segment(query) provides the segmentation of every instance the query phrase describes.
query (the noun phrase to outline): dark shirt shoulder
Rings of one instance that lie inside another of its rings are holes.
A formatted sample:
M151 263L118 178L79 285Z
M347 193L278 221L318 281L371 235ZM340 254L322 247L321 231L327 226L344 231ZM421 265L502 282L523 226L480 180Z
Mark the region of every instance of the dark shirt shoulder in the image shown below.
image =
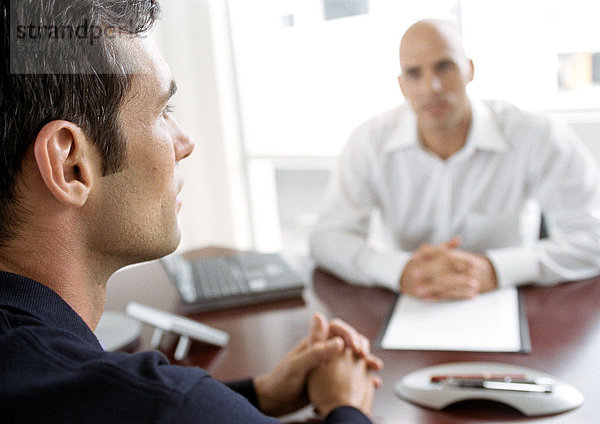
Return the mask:
M265 416L256 407L257 401L253 383L249 380L226 384L217 381L200 368L171 365L163 354L153 351L131 354L105 352L91 330L67 303L50 289L34 281L12 274L0 272L0 420L3 424L14 423L136 423L278 423L275 419ZM365 418L360 412L351 408L340 408L327 417L327 423L363 423Z

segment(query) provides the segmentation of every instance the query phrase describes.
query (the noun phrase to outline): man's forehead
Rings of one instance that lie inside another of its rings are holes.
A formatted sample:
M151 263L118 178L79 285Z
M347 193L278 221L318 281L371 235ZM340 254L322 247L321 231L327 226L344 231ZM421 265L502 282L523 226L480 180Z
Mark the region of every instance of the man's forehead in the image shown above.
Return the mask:
M148 34L144 36L134 36L119 42L118 48L120 49L124 57L124 60L128 62L129 68L128 70L132 73L139 74L160 72L165 73L170 73L169 68L159 51L154 41Z
M464 55L462 44L458 30L453 24L445 21L434 21L422 21L414 25L408 29L402 39L400 46L400 61L402 66L422 65L426 63L431 64L447 59L455 60Z
M123 47L126 54L129 54L133 78L132 94L137 94L146 97L150 96L160 98L164 97L168 99L176 91L176 86L172 80L170 69L151 38L134 38L124 43Z
M433 40L423 41L400 50L400 64L402 68L433 66L440 63L449 61L456 62L467 58L462 51L451 43L447 43L442 39Z

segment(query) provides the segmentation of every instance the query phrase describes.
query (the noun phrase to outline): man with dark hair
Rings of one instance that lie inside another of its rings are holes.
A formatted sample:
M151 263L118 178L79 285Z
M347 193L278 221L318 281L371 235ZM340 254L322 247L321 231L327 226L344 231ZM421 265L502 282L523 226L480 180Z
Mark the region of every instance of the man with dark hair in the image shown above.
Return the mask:
M381 361L369 352L368 341L345 323L316 314L309 334L270 373L228 384L217 382L201 369L173 366L158 352L131 354L104 352L93 332L104 310L106 283L110 275L125 265L159 257L175 250L180 238L176 217L181 205L177 195L183 186L177 163L192 152L194 144L176 122L167 105L176 88L168 67L147 34L159 14L159 6L154 0L75 0L68 3L56 0L2 0L0 14L2 21L2 75L0 81L0 107L3 113L0 164L0 401L0 415L3 423L55 422L158 423L226 422L245 423L277 422L269 417L289 413L310 403L330 422L367 423L374 391L381 381L370 372L381 368Z

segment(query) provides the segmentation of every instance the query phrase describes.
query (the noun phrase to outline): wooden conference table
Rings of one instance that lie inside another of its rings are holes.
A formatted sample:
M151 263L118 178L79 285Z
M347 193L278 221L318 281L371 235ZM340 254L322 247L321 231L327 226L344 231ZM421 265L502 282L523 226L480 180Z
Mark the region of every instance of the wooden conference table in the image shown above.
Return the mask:
M494 423L515 422L588 424L600 421L600 277L593 279L549 287L527 287L522 289L532 342L532 352L528 354L471 353L373 350L386 362L381 374L385 383L375 394L373 417L377 423ZM229 332L231 338L227 348L218 348L194 341L189 354L180 364L201 367L208 370L215 378L223 380L236 379L268 371L307 333L312 312L321 311L328 317L340 317L374 341L385 323L396 297L394 293L384 289L351 286L320 270L311 273L312 280L299 300L292 300L204 313L190 316L210 326ZM456 361L493 361L529 367L551 374L575 386L584 396L584 404L578 408L558 415L529 418L510 408L482 401L459 404L440 411L425 409L398 398L393 391L394 384L405 375L422 367ZM164 273L158 271L154 262L154 269L145 264L117 273L109 282L107 294L107 309L124 311L128 301L135 301L177 313L178 295ZM160 349L172 359L177 337L169 335L163 338ZM141 335L133 350L148 349L152 329L145 325ZM303 421L312 414L307 410L288 418L291 422ZM187 256L214 254L220 248L208 248L187 254Z

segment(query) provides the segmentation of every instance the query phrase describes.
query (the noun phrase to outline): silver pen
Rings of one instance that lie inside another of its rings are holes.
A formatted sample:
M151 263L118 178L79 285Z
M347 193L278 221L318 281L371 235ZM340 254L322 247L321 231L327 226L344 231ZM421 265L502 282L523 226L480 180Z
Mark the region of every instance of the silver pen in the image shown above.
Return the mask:
M498 374L496 375L482 374L480 375L432 376L430 381L435 384L440 384L446 387L472 388L483 389L539 393L552 393L553 389L553 383L552 379L546 378L533 378L523 375Z

